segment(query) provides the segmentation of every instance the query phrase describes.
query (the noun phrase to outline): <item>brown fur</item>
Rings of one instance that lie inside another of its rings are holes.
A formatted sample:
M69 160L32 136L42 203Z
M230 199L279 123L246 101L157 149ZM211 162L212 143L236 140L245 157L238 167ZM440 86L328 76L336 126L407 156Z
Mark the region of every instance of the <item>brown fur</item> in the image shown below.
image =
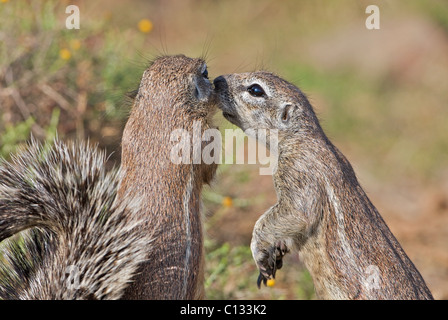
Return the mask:
M297 250L312 275L318 297L322 299L433 299L423 279L361 187L350 164L344 156L326 137L308 100L298 88L268 71L221 76L214 81L220 101L220 106L226 118L243 129L279 129L278 166L273 178L279 201L272 208L262 215L255 225L251 246L254 258L260 270L260 282L275 276L276 269L280 267L282 256L290 249ZM247 92L253 84L259 84L264 91L264 95L256 97Z
M144 207L138 214L146 221L140 226L141 232L159 231L155 234L156 240L148 254L148 262L141 265L140 272L125 292L124 299L198 299L204 297L203 282L203 238L200 197L203 184L211 182L216 170L216 164L174 164L170 159L170 153L175 142L170 142L170 135L173 130L181 128L186 130L191 134L193 130L193 121L200 121L202 131L210 128L211 119L215 107L212 84L204 77L205 63L202 59L192 59L182 55L157 58L144 73L129 119L124 130L122 142L122 165L123 177L119 192L119 196L125 192L143 199Z

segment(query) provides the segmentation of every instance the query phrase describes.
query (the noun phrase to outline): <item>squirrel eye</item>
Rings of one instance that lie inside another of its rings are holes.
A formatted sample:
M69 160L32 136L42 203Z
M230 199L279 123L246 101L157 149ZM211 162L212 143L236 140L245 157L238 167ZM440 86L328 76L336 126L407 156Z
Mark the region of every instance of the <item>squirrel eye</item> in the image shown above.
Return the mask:
M202 73L202 76L207 79L208 79L208 71L206 67L205 69Z
M260 85L256 84L253 84L247 88L248 93L255 97L260 97L266 94L265 93L265 92Z

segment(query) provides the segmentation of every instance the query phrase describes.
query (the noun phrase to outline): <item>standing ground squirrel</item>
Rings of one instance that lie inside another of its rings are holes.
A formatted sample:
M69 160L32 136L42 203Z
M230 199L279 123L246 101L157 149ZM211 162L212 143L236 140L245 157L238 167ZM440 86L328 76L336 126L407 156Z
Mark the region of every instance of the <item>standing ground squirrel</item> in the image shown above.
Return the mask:
M317 295L320 299L433 299L423 279L361 187L350 164L344 156L326 137L310 104L304 94L296 87L272 73L261 71L257 72L220 76L214 82L224 117L244 130L251 129L278 129L278 167L272 176L279 201L258 219L254 228L251 246L253 256L260 271L259 284L275 276L276 269L281 267L283 254L296 248L313 278Z
M204 296L203 280L204 276L203 238L200 195L203 185L211 182L217 168L216 164L173 163L172 152L174 144L170 135L176 128L193 132L194 123L199 124L201 129L200 135L211 126L211 119L216 108L215 104L213 86L208 79L207 66L203 60L178 55L161 57L155 60L143 75L129 119L124 130L122 142L122 182L119 189L119 195L128 194L141 198L144 205L138 214L144 221L140 227L141 232L149 233L157 229L152 249L148 251L148 261L143 263L135 280L125 291L123 299L198 299Z
M126 197L117 200L117 194L119 171L115 169L106 172L106 154L95 148L88 147L86 143L64 143L57 140L52 148L32 142L26 150L14 157L10 163L3 160L0 163L0 241L7 239L0 244L0 299L119 299L141 262L145 260L152 241L151 233L141 233L137 227L141 222L137 214L141 202L138 198ZM27 229L21 241L7 238Z

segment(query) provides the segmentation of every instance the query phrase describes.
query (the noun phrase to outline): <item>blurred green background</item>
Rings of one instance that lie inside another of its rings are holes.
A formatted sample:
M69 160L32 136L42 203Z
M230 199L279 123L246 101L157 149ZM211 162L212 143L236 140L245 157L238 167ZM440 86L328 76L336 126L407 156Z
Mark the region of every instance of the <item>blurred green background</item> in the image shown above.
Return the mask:
M161 54L183 54L194 57L206 56L211 79L221 74L266 69L277 73L298 86L308 95L327 134L352 163L363 187L425 279L435 298L448 300L448 4L445 0L337 1L260 0L252 1L184 0L132 1L24 1L0 0L0 155L6 158L33 135L40 140L52 140L56 134L63 139L89 139L112 153L111 163L119 164L121 133L131 107L125 93L136 89L148 61ZM208 299L315 299L312 281L297 255L290 254L279 273L274 286L258 290L256 286L257 272L248 247L253 226L259 216L277 201L270 176L259 176L257 165L221 165L214 185L204 191L207 235L206 291ZM365 27L366 7L374 3L380 8L380 30L369 30ZM67 30L65 7L72 3L80 8L80 30ZM218 114L215 119L220 128L233 127Z

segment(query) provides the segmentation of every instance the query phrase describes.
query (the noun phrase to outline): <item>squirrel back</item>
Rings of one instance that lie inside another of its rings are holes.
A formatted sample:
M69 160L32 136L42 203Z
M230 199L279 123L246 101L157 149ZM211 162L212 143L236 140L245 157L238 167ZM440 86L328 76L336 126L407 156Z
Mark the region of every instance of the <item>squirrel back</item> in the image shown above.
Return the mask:
M159 225L155 234L156 239L147 254L150 259L142 264L132 284L125 290L124 299L159 299L163 300L200 299L204 298L204 272L203 219L201 209L201 194L203 186L212 182L217 168L217 163L206 164L201 157L205 143L184 137L197 135L202 138L207 130L214 128L212 119L216 106L214 99L213 87L208 78L207 66L204 60L175 55L160 57L153 61L144 73L127 122L123 132L121 167L123 174L119 188L118 196L132 194L142 198L144 205L137 213L144 221L140 227L142 233L152 232ZM176 150L182 144L182 161L176 162ZM172 134L182 131L182 137ZM198 150L199 160L194 157ZM188 153L193 156L184 157Z
M106 154L95 147L90 147L85 143L72 143L66 144L56 140L53 147L43 146L34 141L9 163L5 161L0 162L0 242L0 284L0 299L118 299L136 272L138 265L144 261L151 242L151 236L137 231L137 227L141 222L135 212L139 210L140 200L127 197L116 198L119 181L119 170L106 171ZM21 239L10 237L24 230Z

